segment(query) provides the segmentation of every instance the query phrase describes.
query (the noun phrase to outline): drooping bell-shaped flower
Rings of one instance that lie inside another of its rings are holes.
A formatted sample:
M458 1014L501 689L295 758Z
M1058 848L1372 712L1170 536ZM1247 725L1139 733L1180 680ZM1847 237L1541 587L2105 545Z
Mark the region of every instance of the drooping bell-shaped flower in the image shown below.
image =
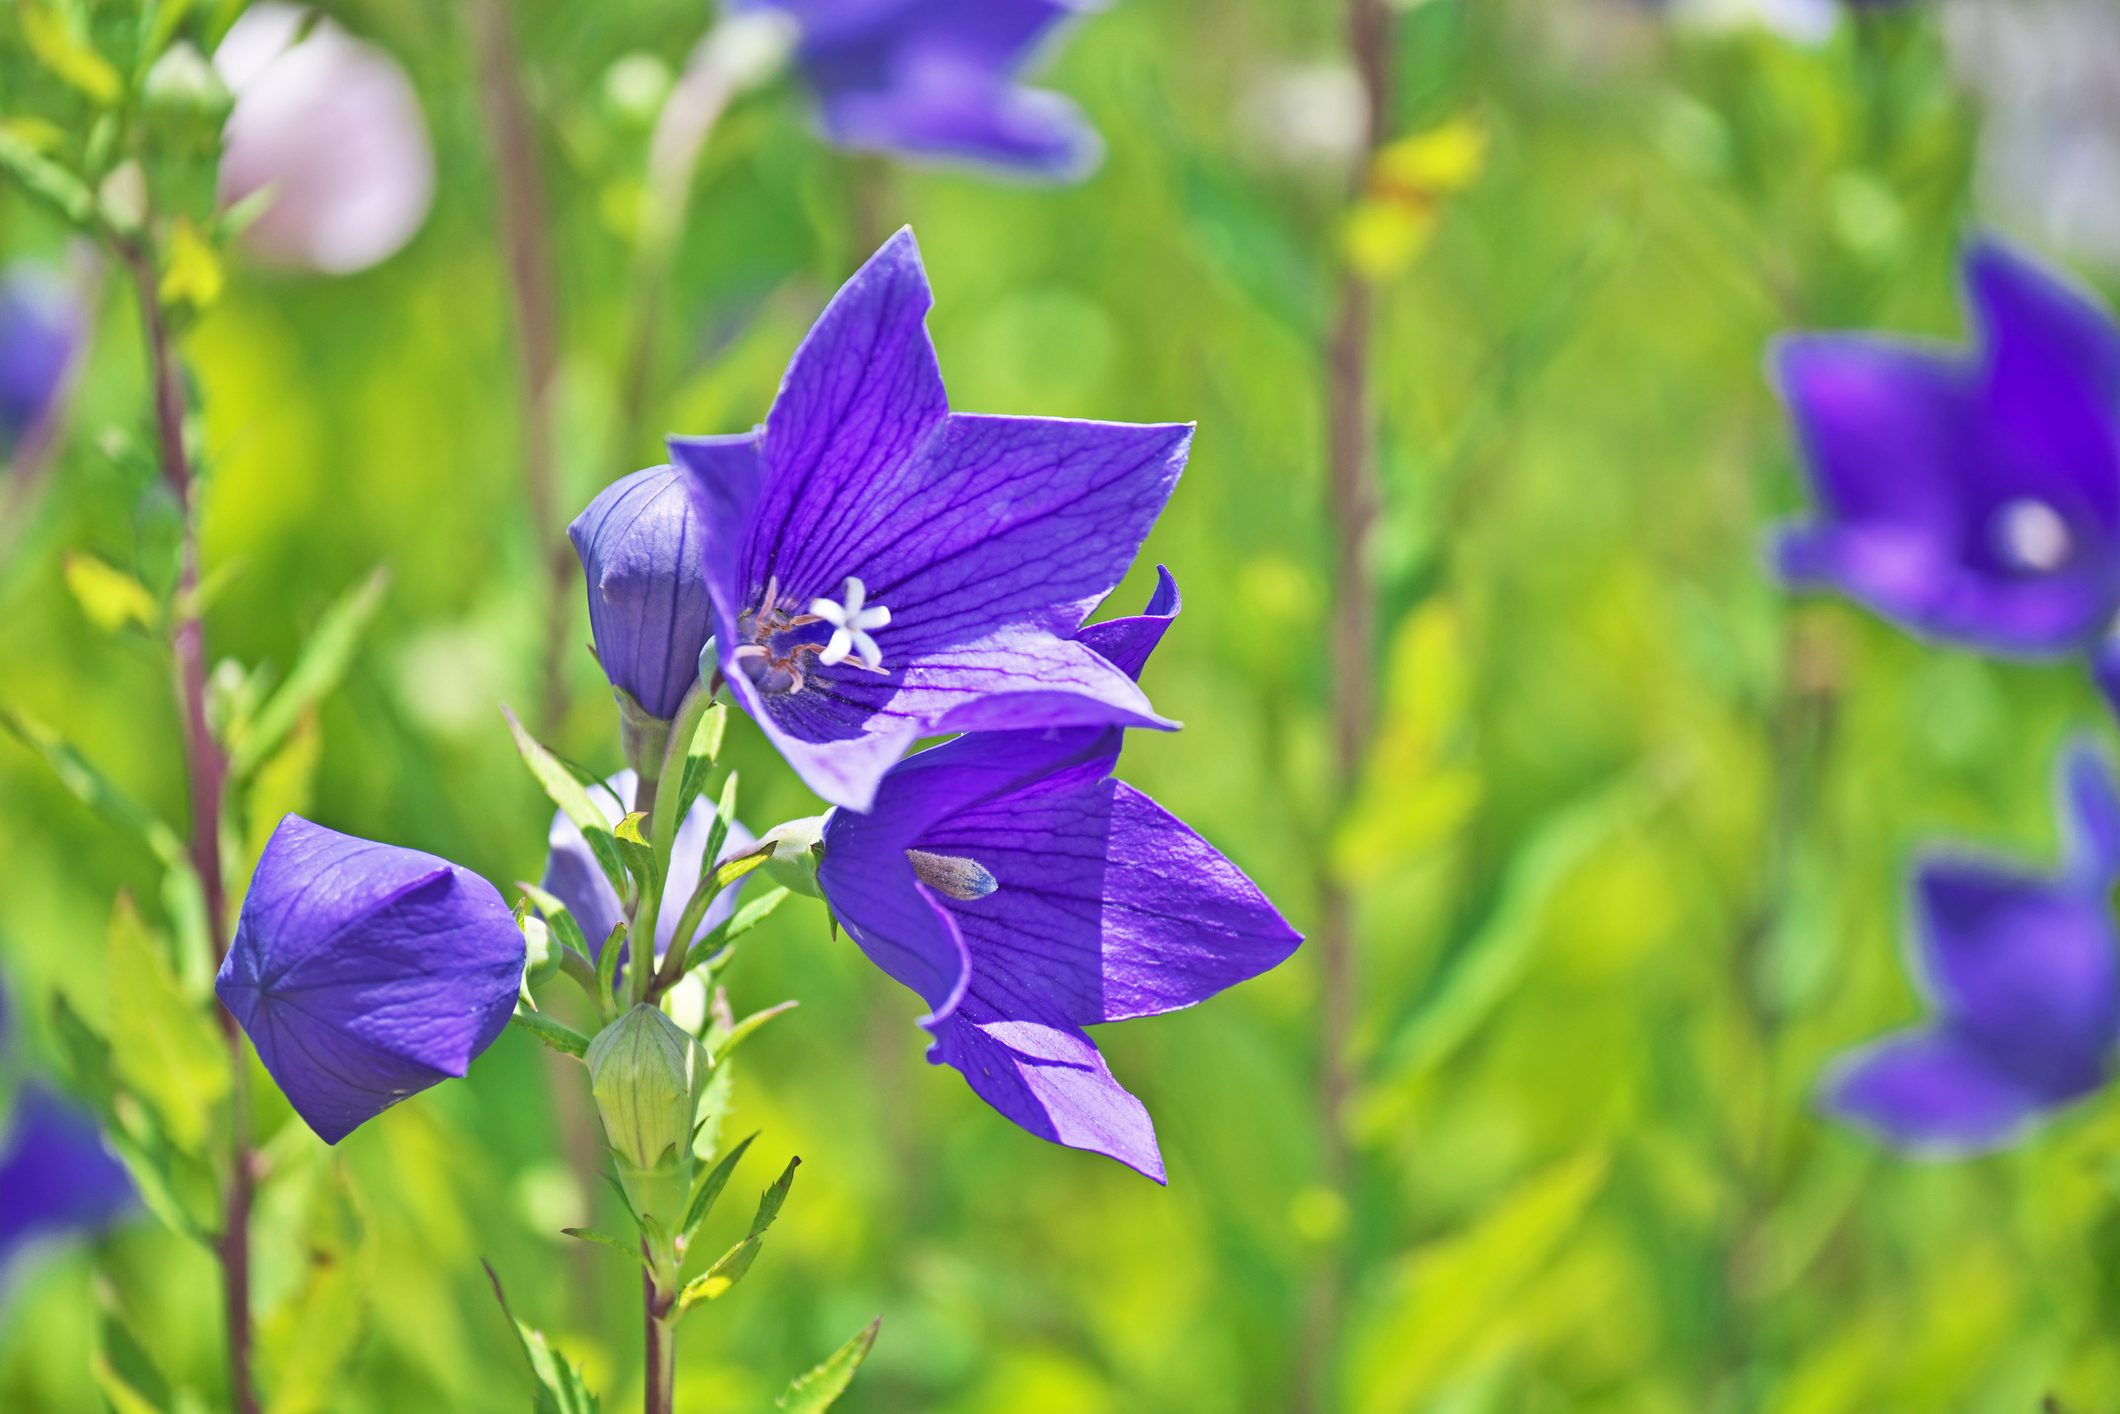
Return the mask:
M1779 568L1793 584L1836 589L1913 632L1998 653L2047 656L2090 650L2111 626L2120 603L2120 328L2091 297L1998 243L1974 245L1965 266L1979 342L1971 354L1867 334L1803 335L1786 340L1775 355L1779 385L1801 438L1818 504L1814 519L1784 532L1778 547Z
M486 880L431 854L347 836L289 814L273 834L249 887L234 940L216 979L216 992L252 1040L262 1062L300 1116L325 1142L334 1143L390 1106L447 1078L459 1078L505 1027L517 997L525 961L524 940L506 903Z
M951 413L924 322L932 298L911 232L901 230L840 291L796 353L763 428L741 436L671 439L671 451L698 503L719 660L732 694L810 787L832 803L865 810L884 771L923 736L983 729L1112 725L1165 726L1130 677L1073 637L1085 616L1121 579L1183 470L1192 428Z
M1058 94L1025 86L1019 81L1058 30L1093 7L1087 0L745 0L744 9L785 12L800 26L795 60L816 99L825 138L840 146L912 159L968 163L1040 180L1080 180L1102 160L1102 142L1074 102Z
M1108 1155L1161 1182L1165 1169L1144 1105L1114 1079L1084 1027L1188 1007L1282 962L1302 940L1236 865L1151 799L1112 777L1121 731L1087 730L976 733L912 756L886 774L870 814L836 810L826 818L818 882L835 916L871 960L926 1001L931 1061L956 1066L979 1095L1016 1124L1047 1140ZM1175 584L1165 575L1145 615L1086 627L1079 640L1124 672L1137 674L1179 607Z
M2071 829L2071 858L2057 878L1963 857L1929 857L1915 871L1915 967L1929 1002L1928 1020L1855 1052L1841 1063L1824 1087L1827 1107L1900 1148L1941 1156L1980 1152L2008 1144L2039 1119L2090 1094L2109 1081L2120 1030L2120 936L2116 936L2110 892L2120 873L2120 800L2105 762L2087 745L2069 755L2062 773L2063 808Z
M548 838L548 856L541 887L564 903L594 952L600 955L603 942L624 918L622 903L578 828L561 812L555 812ZM673 844L664 894L665 902L658 915L656 950L659 958L672 944L683 907L698 885L716 814L715 803L701 796L680 824ZM632 810L638 779L629 769L618 773L588 792L614 826ZM699 931L702 935L730 916L745 881L740 880L717 896L705 913ZM749 852L755 839L740 821L732 822L719 858L725 859Z
M5 456L40 432L64 387L83 338L83 318L77 304L55 273L21 264L0 275L0 458Z
M403 70L391 56L303 6L264 2L246 8L215 51L214 66L236 99L225 127L219 178L219 200L228 206L270 188L270 206L242 234L245 249L270 264L344 275L374 266L406 245L425 220L435 188L435 159L416 94Z
M687 691L698 678L700 653L713 631L702 550L705 536L681 476L669 465L638 471L604 488L568 529L585 572L590 619L599 663L615 689L628 695L648 717L666 722L674 718Z

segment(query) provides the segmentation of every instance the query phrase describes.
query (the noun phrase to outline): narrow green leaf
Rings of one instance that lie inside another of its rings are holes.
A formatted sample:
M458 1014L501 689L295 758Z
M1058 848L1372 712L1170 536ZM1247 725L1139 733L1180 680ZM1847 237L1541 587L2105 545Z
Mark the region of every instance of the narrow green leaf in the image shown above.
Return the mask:
M485 1267L497 1301L516 1333L538 1386L538 1395L535 1407L539 1414L598 1414L599 1401L586 1385L579 1367L550 1345L542 1333L515 1318L509 1307L499 1279L489 1262Z
M590 1228L562 1228L564 1234L584 1241L604 1246L632 1259L644 1268L648 1267L648 1260L638 1241L628 1242L614 1235Z
M597 956L597 983L599 998L611 995L615 987L622 946L626 936L625 924L621 923L614 927L603 943L601 952Z
M725 1062L730 1053L745 1039L771 1020L795 1008L800 1003L791 999L748 1015L738 1022L712 1051L713 1063L717 1066Z
M116 1414L162 1414L173 1406L170 1386L114 1308L112 1299L106 1292L101 1322L101 1343L91 1367L98 1386Z
M149 934L128 897L121 894L108 928L108 974L112 1005L111 1048L114 1072L124 1085L152 1104L175 1145L189 1153L201 1153L214 1126L218 1107L229 1087L229 1069L222 1039L204 1011L183 994L162 951Z
M84 614L95 627L108 634L130 627L152 629L160 618L160 606L153 595L136 577L90 554L71 550L62 555L62 574L66 585Z
M502 708L520 754L553 803L579 829L606 876L622 898L628 893L630 881L607 817L588 795L588 790L568 765L530 735L510 709Z
M687 751L674 818L681 821L687 817L693 804L704 792L718 757L728 719L728 708L717 700L704 713Z
M720 1258L706 1273L686 1285L680 1293L676 1307L680 1313L699 1303L717 1299L741 1281L756 1260L765 1232L777 1217L791 1187L795 1171L801 1161L793 1157L780 1178L763 1193L749 1233Z
M175 830L128 796L47 725L13 708L0 707L0 726L42 757L47 767L71 793L108 822L116 824L146 843L166 868L189 868L184 843Z
M44 0L19 0L16 12L22 38L46 69L102 107L114 106L123 95L125 82L116 68L69 22L69 18Z
M86 227L96 207L93 192L74 172L43 154L18 131L0 122L0 171L11 175L26 191L48 203L73 225Z
M790 1414L821 1414L830 1408L847 1389L876 1342L882 1320L880 1315L820 1364L791 1383L778 1401L778 1407Z
M560 899L538 886L527 883L518 883L517 887L539 911L559 942L586 957L591 954L591 948L578 922Z
M769 844L762 844L752 852L722 861L713 872L714 891L718 893L745 876L763 866L772 855L773 847Z
M727 841L732 822L736 817L738 790L738 773L732 769L726 776L717 802L715 815L710 825L709 839L702 855L704 859L719 860Z
M633 811L622 818L612 832L618 852L628 871L644 891L651 885L660 889L664 871L662 858L643 832L647 817L643 812Z
M760 924L784 903L790 895L789 889L778 887L747 902L728 919L695 942L687 955L686 971L702 966L716 953Z
M555 1051L579 1058L585 1056L589 1044L588 1039L569 1027L540 1013L518 1011L510 1015L509 1024L527 1032Z
M241 780L273 753L307 710L331 693L342 680L362 636L380 606L388 584L388 572L380 566L325 610L285 679L230 744L230 775Z
M680 1230L688 1241L708 1216L745 1152L758 1135L755 1131L729 1150L702 1179L689 1204Z

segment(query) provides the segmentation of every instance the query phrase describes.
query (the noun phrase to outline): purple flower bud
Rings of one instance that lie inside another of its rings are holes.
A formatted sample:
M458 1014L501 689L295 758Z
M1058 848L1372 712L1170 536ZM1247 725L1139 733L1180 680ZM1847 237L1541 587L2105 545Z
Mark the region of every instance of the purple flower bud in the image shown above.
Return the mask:
M63 284L51 272L19 265L0 277L0 454L6 453L39 430L57 400L81 344L83 330L80 312Z
M444 1079L460 1077L505 1027L519 990L526 949L510 910L487 881L433 855L344 835L289 814L275 831L250 885L232 946L216 979L216 991L256 1045L261 1060L303 1119L328 1143L335 1143L376 1113Z
M568 529L585 571L590 619L598 658L613 687L629 695L649 717L666 722L674 718L687 691L698 678L700 654L712 632L704 552L706 536L682 477L668 465L638 471L604 488Z
M549 853L541 887L564 903L594 952L600 955L602 943L624 918L621 902L578 829L560 812L555 812L548 839ZM701 877L703 860L716 813L714 802L701 797L680 824L673 846L663 907L658 916L657 957L672 943L682 910ZM616 774L589 794L614 825L630 812L638 779L630 769ZM717 897L702 919L702 934L731 916L742 881ZM740 822L733 822L722 852L722 859L748 852L755 839Z
M388 54L299 6L271 3L252 5L229 31L214 55L215 67L237 99L225 129L219 197L228 206L270 187L272 204L244 233L245 248L269 263L333 274L353 273L375 265L401 249L421 227L431 203L435 182L433 153L417 98L403 70Z

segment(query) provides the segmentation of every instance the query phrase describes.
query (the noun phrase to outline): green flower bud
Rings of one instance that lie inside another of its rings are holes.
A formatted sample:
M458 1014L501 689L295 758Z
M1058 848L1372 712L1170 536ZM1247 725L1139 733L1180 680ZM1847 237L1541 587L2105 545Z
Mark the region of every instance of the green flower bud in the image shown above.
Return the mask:
M815 816L786 822L765 833L759 843L772 846L772 853L761 868L774 882L797 894L814 898L823 897L817 881L817 870L824 853L822 834L825 817Z
M517 920L525 940L526 950L526 984L533 987L540 986L558 973L562 965L561 944L552 935L549 927L541 918L525 914Z
M711 1062L700 1044L655 1007L640 1003L593 1038L586 1057L593 1092L622 1187L638 1213L658 1217L667 1229L681 1219L694 1172L691 1136Z
M143 81L142 96L149 111L188 121L197 121L217 132L233 107L233 96L211 62L191 43L179 40L153 63Z

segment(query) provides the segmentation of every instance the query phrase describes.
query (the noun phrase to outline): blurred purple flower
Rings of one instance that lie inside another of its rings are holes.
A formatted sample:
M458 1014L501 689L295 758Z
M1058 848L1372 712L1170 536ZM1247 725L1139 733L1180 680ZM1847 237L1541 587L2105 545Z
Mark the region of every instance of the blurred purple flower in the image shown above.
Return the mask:
M926 1000L931 1061L957 1067L979 1096L1023 1129L1056 1143L1103 1153L1161 1182L1164 1168L1147 1110L1112 1077L1084 1026L1186 1008L1285 960L1302 941L1238 867L1147 796L1111 778L1123 733L1096 729L977 733L915 755L888 772L869 815L837 810L827 818L818 882L835 916L873 962ZM1166 572L1144 615L1087 627L1079 640L1129 674L1137 674L1179 608L1176 588Z
M215 67L236 99L225 129L218 192L224 207L271 187L271 205L244 233L245 248L269 263L333 274L353 273L375 265L401 249L419 229L430 206L435 184L434 156L417 98L402 68L387 53L350 35L336 23L302 6L267 3L250 6L230 29L214 55Z
M41 427L60 394L83 340L82 314L61 280L50 271L24 265L11 268L0 279L0 455L31 438Z
M124 1168L110 1152L94 1119L88 1113L38 1083L23 1085L14 1098L7 1131L0 1135L0 1274L32 1242L43 1237L99 1229L126 1215L135 1205L134 1189Z
M487 881L433 855L347 836L289 814L273 834L245 898L235 938L216 979L216 992L250 1037L263 1063L302 1118L326 1143L335 1143L382 1110L444 1079L461 1077L504 1028L515 1002L525 961L525 943L508 907Z
M580 927L595 956L624 916L621 902L578 829L560 812L555 812L548 838L549 853L541 887L559 899ZM673 846L662 908L658 916L656 950L659 958L672 944L682 908L697 886L716 813L715 803L701 796L679 826ZM589 793L614 826L629 812L638 779L632 770L620 771ZM691 943L732 914L743 880L716 897ZM732 821L720 859L748 852L756 840L741 823Z
M2095 1091L2110 1077L2113 1045L2120 1040L2120 939L2115 933L2110 890L2120 874L2120 800L2106 765L2093 749L2081 744L2068 755L2062 773L2063 810L2072 834L2069 866L2057 879L1963 858L1930 858L1919 864L1915 877L1916 969L1930 1001L1930 1020L1856 1052L1842 1062L1824 1088L1828 1108L1901 1148L1934 1155L1971 1154L2008 1144L2037 1119Z
M1974 245L1965 266L1980 344L1973 354L1860 334L1804 335L1783 341L1775 356L1781 393L1801 436L1819 506L1815 520L1784 532L1777 549L1781 571L1792 584L1835 588L1914 632L2004 654L2051 655L2091 649L2108 630L2120 605L2120 329L2092 298L1999 243Z
M1084 178L1102 161L1102 141L1074 103L1059 95L1017 82L1056 29L1093 7L1087 0L746 0L745 9L782 11L799 24L797 63L818 101L823 131L835 145L911 158L966 162L1043 180L1069 181Z
M652 718L670 721L697 677L700 654L711 634L709 597L700 549L706 538L680 473L668 465L638 471L604 488L568 529L584 569L592 631L600 664L612 685L630 695Z
M1190 425L1141 425L951 413L923 321L932 299L911 232L901 230L836 296L796 353L763 428L741 436L671 439L671 452L697 499L720 663L732 694L810 787L833 803L866 810L884 771L923 736L980 729L1120 725L1166 727L1131 678L1072 637L1082 620L1122 577L1182 471L1192 436ZM1015 693L1005 712L993 699Z

